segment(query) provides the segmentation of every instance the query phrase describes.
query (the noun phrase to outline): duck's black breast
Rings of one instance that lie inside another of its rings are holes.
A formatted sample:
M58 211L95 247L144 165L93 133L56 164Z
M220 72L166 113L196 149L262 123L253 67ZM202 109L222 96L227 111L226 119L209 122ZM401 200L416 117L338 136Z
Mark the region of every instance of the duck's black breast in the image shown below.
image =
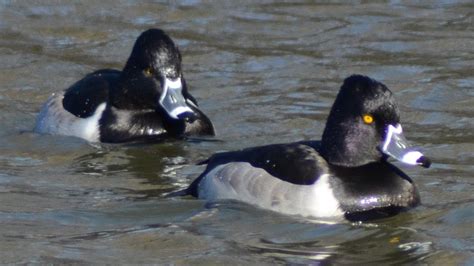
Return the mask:
M193 111L196 118L192 121L185 121L185 130L184 134L188 136L200 136L204 135L215 136L215 130L213 125L211 121L198 107L195 99L188 93L185 95L187 104Z
M170 131L165 129L162 116L153 110L122 110L111 107L108 107L104 112L102 117L99 122L100 128L100 142L118 143L134 141L143 142L154 142L161 141L168 137L173 136ZM183 131L184 126L182 122L181 127Z
M63 105L64 109L76 116L82 118L86 118L92 116L98 106L108 100L110 88L117 86L121 71L109 69L104 69L93 72L87 75L82 79L78 81L66 90L63 99Z
M334 196L339 199L341 207L345 212L348 219L353 220L363 220L377 218L386 216L390 216L410 207L414 207L420 203L420 198L416 187L410 177L393 165L387 162L382 161L372 163L358 167L348 167L330 166L331 177L330 182L334 192Z

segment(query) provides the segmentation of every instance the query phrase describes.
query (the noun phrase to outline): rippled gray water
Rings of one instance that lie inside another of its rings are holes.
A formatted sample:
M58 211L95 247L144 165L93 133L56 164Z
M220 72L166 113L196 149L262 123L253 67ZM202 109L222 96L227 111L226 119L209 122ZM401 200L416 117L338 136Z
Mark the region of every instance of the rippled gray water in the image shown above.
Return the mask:
M414 264L474 264L474 71L474 4L470 1L381 1L377 4L361 1L351 5L330 1L318 4L313 1L242 3L238 1L219 2L181 1L137 3L133 1L0 1L0 263L137 263L216 264L333 263ZM190 198L165 199L162 194L187 186L203 168L194 164L215 152L271 143L320 138L328 111L343 79L353 73L366 74L383 82L394 92L401 108L406 138L422 147L434 162L431 169L402 167L418 184L424 205L409 212L388 219L362 224L323 224L273 213L238 203L209 204ZM220 142L187 141L147 145L92 145L75 138L42 136L31 133L37 111L51 93L64 89L88 72L99 68L122 67L139 32L151 27L162 27L177 41L183 54L185 74L192 93L215 124Z

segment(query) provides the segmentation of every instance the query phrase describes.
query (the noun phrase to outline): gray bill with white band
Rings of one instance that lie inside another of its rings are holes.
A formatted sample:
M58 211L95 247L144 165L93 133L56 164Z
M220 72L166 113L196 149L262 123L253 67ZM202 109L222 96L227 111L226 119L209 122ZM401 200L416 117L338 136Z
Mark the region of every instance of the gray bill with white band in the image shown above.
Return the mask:
M186 104L186 100L182 93L182 86L181 77L175 80L171 80L166 77L163 86L163 90L159 100L159 103L169 115L172 119L181 119L182 116L186 114L194 114L193 110Z
M394 158L404 163L412 165L419 165L428 168L431 163L429 159L425 157L422 153L411 148L410 147L403 134L402 128L400 124L395 125L397 126L388 125L386 137L381 147L381 151L385 154Z

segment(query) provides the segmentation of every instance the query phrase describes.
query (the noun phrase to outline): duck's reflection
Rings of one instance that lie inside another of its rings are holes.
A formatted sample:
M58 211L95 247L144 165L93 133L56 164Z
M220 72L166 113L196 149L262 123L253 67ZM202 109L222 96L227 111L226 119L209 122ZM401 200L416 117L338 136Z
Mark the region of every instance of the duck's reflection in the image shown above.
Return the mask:
M296 230L290 230L282 234L272 234L269 238L264 237L250 247L253 251L265 256L280 260L286 263L319 264L325 265L340 264L352 264L356 261L360 263L366 258L368 263L379 262L376 264L402 264L422 261L434 253L432 243L415 230L405 226L400 226L414 223L418 218L408 212L404 214L372 223L332 224L319 224L311 225L304 229L293 226ZM298 227L306 227L304 224ZM371 256L367 257L368 252Z
M144 199L152 197L159 197L172 191L186 186L193 177L197 174L197 170L193 172L193 169L201 169L193 165L199 160L188 154L187 148L191 142L168 141L168 142L153 144L138 143L123 145L106 145L102 144L97 147L96 151L75 158L72 164L71 168L75 173L91 177L104 178L108 178L112 184L109 188L118 193L138 194L136 199ZM120 184L120 183L133 177L138 185L134 185L128 188L126 183Z

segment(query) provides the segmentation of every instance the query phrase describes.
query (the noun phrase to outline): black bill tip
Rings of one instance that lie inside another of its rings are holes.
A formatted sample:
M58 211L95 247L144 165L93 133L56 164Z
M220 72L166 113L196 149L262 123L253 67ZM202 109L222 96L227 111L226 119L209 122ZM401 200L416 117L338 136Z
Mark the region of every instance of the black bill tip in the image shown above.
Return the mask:
M431 160L424 156L421 156L417 161L418 164L425 168L429 168L431 165Z
M192 112L185 112L183 113L178 115L178 119L183 120L189 123L193 123L197 118L196 114Z

